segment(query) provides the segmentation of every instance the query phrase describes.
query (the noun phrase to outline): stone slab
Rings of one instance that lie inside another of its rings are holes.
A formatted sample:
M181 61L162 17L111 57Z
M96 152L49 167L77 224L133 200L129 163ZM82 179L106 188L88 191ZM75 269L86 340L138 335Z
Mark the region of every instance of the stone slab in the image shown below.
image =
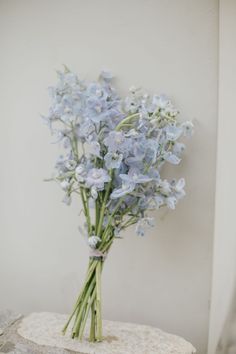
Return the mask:
M14 312L15 311L7 310L2 310L4 311L0 311L0 335L1 337L4 333L5 329L15 322L16 321L21 317L22 317L22 315Z
M85 328L85 339L81 342L75 339L71 339L69 332L64 336L60 333L68 317L69 316L55 313L41 312L43 313L33 313L23 319L18 326L18 334L28 341L32 342L38 345L57 348L63 350L67 350L82 354L189 354L196 353L195 349L189 342L178 336L164 332L160 329L149 326L103 320L103 327L104 341L100 343L90 343L86 338L88 337L89 327ZM15 354L15 352L10 353Z

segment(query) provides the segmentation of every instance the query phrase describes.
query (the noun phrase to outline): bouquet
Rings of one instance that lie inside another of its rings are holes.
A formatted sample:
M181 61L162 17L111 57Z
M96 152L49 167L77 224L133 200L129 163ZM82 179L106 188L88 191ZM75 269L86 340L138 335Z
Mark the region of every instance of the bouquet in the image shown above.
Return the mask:
M148 215L148 211L167 207L174 210L177 203L185 194L185 182L184 178L168 180L162 177L162 169L164 164L169 163L175 165L180 163L185 146L180 140L184 136L191 136L194 125L190 122L179 122L177 118L179 112L173 105L168 97L164 95L150 95L139 88L131 87L127 97L121 98L112 85L113 77L108 71L102 71L97 81L93 82L82 80L65 66L64 72L58 72L58 82L56 86L49 88L52 103L48 115L43 117L55 138L55 142L61 145L63 152L56 161L54 174L52 180L56 181L64 192L63 201L69 205L73 195L80 194L86 223L81 231L86 238L89 250L89 262L86 278L71 315L63 330L64 334L73 319L71 337L82 340L86 323L90 319L89 341L102 341L101 275L105 260L114 240L119 237L121 232L130 226L135 224L136 234L143 236L146 228L153 225L153 219Z

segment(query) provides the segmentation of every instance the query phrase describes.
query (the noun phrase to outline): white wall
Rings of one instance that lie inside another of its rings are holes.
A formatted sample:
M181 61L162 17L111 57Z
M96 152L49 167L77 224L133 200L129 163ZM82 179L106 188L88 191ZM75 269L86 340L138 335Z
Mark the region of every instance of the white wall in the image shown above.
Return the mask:
M236 240L235 217L235 209L236 191L234 187L236 177L235 154L235 134L236 130L235 107L236 79L235 71L236 53L235 41L236 35L236 2L233 0L220 0L219 25L219 99L218 142L217 157L217 173L216 196L215 224L214 252L212 298L209 340L209 354L214 354L225 324L227 319L230 315L230 307L236 283Z
M185 176L187 181L187 196L174 213L168 213L164 219L159 218L155 229L145 238L137 238L130 229L124 239L116 242L105 267L103 292L104 302L104 318L151 324L183 336L190 340L198 349L198 354L205 354L207 346L214 206L217 107L217 25L218 15L217 0L148 0L136 1L132 0L68 1L0 0L0 83L1 103L0 107L1 127L0 133L1 149L1 187L0 308L10 307L25 313L43 310L69 312L83 278L87 261L87 249L76 227L83 220L78 215L78 205L77 201L69 208L60 203L62 196L56 185L43 183L43 178L50 176L51 170L57 154L57 147L50 144L50 135L40 121L39 114L47 112L48 102L46 87L55 82L56 78L54 71L64 63L85 77L94 78L104 66L111 69L118 77L117 85L123 93L132 84L141 85L152 91L168 93L175 101L182 113L183 119L196 119L196 134L189 143L184 163L173 171L176 176Z

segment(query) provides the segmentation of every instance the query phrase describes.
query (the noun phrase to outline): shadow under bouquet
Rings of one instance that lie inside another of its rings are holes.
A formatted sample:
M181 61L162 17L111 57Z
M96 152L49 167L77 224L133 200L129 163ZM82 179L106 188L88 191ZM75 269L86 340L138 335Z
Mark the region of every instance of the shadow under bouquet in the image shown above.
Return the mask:
M123 230L136 223L136 231L138 235L144 235L145 228L153 225L153 220L146 214L150 210L159 209L165 206L171 209L175 209L176 204L185 194L184 188L185 182L183 178L169 181L161 177L163 164L167 163L179 165L185 146L180 140L182 136L191 136L193 128L192 122L181 122L177 120L178 112L165 95L150 95L134 87L130 88L128 96L121 99L112 85L113 78L109 72L102 71L97 81L90 82L81 79L65 67L64 72L58 72L58 82L56 86L49 88L52 103L48 115L43 118L56 138L56 142L62 146L63 152L56 161L55 172L52 180L57 181L65 194L63 201L69 205L73 194L80 194L86 222L84 229L89 250L89 263L85 281L74 307L74 309L63 330L64 334L73 319L71 337L82 340L86 323L90 318L90 328L89 341L102 341L101 276L104 262L113 242Z

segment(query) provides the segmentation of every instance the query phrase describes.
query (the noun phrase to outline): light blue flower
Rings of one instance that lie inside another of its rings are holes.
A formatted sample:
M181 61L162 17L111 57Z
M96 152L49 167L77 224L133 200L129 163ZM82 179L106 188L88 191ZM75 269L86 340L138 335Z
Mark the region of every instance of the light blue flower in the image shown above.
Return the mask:
M163 195L168 196L171 192L172 191L170 183L165 179L166 180L161 180L158 185L160 191Z
M183 153L184 152L186 147L185 144L177 142L175 142L175 143L172 150L174 154L178 157L181 157Z
M135 230L137 235L139 236L143 236L145 235L145 231L146 227L153 227L154 225L154 219L150 217L146 217L139 219L139 221L137 223L136 228Z
M185 180L186 179L183 178L179 179L177 183L174 185L173 189L175 193L175 196L179 199L183 198L185 195L184 186L185 188Z
M110 71L106 70L102 70L100 74L100 79L105 80L103 81L110 82L113 78L113 76Z
M71 204L71 193L78 192L81 187L87 189L88 207L94 207L96 199L101 204L105 194L101 192L106 188L105 184L111 181L108 192L110 196L107 201L102 228L106 227L111 215L115 211L115 215L111 223L111 232L119 233L128 217L136 216L141 219L137 226L137 232L142 236L148 223L145 212L166 206L173 210L177 203L185 194L185 182L183 178L169 182L163 178L162 167L168 162L174 165L179 165L185 146L180 139L184 136L190 136L193 131L193 124L189 122L179 122L177 118L178 112L168 97L164 95L150 95L139 88L131 88L128 96L122 99L118 96L115 89L111 85L112 75L106 71L102 71L97 81L82 81L77 76L66 69L64 73L58 73L58 82L55 86L50 88L51 106L48 114L44 119L52 134L54 142L66 150L57 160L55 178L65 193L64 203ZM116 199L122 199L122 205ZM111 169L113 174L108 175ZM115 209L119 203L119 209ZM94 224L91 230L95 230ZM91 245L95 245L91 239ZM126 118L125 123L121 122Z
M165 152L163 156L164 159L170 163L175 165L179 164L181 160L178 156L174 155L170 150L169 152Z
M171 141L175 141L180 137L183 132L183 128L182 127L178 127L174 125L168 125L165 129L166 136L167 140Z
M162 206L164 205L164 199L162 195L158 194L157 193L154 197L154 200L156 205L156 209L158 209Z
M77 129L77 135L78 137L83 139L83 141L88 140L95 132L95 127L94 123L87 119L79 125Z
M70 159L66 161L65 162L65 167L69 170L71 171L74 170L77 164L75 160Z
M135 184L146 183L152 181L152 177L143 174L139 172L139 170L135 168L131 168L128 173L129 174L120 174L119 176L122 180L123 181L128 184Z
M109 152L119 152L123 153L128 151L131 145L131 142L129 138L126 138L123 132L111 131L108 135L104 140L104 143L107 147Z
M135 188L135 183L122 183L122 184L121 188L114 189L110 196L111 199L115 199L120 198L132 192Z
M71 195L66 193L62 201L64 203L69 206L70 205L72 200Z
M121 162L123 158L123 155L115 152L108 152L104 157L105 165L107 169L117 169L121 166Z
M75 176L78 182L84 182L85 180L86 173L86 169L84 164L80 164L76 167L75 172Z
M86 102L87 108L86 112L88 117L95 123L98 123L106 119L107 116L106 103L105 99L99 98L96 96L92 97L89 97Z
M102 156L100 154L101 147L99 143L97 141L93 141L89 143L90 151L91 154L96 156L100 158L102 158Z
M187 121L183 123L182 122L181 126L183 129L184 135L188 137L191 137L193 134L193 129L194 127L192 122L188 121Z
M90 188L94 186L98 190L102 190L104 189L104 185L105 183L110 181L111 179L111 177L109 176L107 171L101 168L93 168L89 170L87 175L86 178L86 187Z
M67 179L63 180L60 184L61 188L65 191L66 191L70 188L71 184L69 180Z
M166 204L168 207L168 208L173 209L175 209L177 202L177 198L174 196L169 196L171 197L167 197L165 200Z
M170 100L169 99L166 95L162 94L160 95L154 95L152 99L152 112L154 112L158 109L160 109L164 110L170 104Z

